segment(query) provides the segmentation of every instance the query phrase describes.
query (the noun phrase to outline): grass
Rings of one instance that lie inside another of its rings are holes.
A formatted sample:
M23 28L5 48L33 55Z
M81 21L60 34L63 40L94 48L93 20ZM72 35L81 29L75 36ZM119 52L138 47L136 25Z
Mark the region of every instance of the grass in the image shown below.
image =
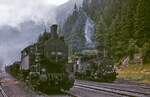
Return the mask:
M138 81L142 83L146 83L150 84L150 64L145 64L143 65L130 65L126 68L122 70L118 71L118 78L122 78L132 80Z

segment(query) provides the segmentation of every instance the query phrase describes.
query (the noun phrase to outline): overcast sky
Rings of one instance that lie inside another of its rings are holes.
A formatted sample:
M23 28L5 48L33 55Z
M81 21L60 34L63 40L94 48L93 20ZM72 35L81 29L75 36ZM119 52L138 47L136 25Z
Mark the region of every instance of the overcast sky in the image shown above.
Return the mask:
M13 25L15 26L16 24L21 22L26 19L30 18L37 19L37 20L40 19L44 18L45 15L48 10L53 10L54 6L57 6L64 3L68 1L69 0L0 0L0 25L9 24L9 25ZM53 18L52 16L51 18Z
M14 61L19 59L20 54L21 50L35 40L35 39L41 33L39 32L36 33L37 28L41 27L38 25L40 27L36 27L37 24L31 23L33 26L34 27L30 27L30 25L28 25L27 24L27 29L31 30L30 29L34 30L29 33L28 30L25 29L25 26L21 26L24 27L24 31L20 31L19 28L21 24L27 21L33 20L33 21L38 23L39 22L43 21L44 22L48 22L51 24L56 23L55 12L56 7L68 1L69 0L0 0L0 65L3 64L9 64ZM9 31L12 29L14 31ZM28 24L28 21L27 23ZM29 23L30 24L30 21ZM26 31L28 32L25 32Z

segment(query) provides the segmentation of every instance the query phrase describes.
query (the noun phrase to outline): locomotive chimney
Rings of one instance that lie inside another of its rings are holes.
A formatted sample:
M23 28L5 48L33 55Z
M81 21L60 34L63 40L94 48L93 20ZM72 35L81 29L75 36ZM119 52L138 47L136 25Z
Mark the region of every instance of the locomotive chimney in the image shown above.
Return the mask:
M51 28L51 32L52 38L58 38L57 29L58 25L54 24L56 25L52 25Z

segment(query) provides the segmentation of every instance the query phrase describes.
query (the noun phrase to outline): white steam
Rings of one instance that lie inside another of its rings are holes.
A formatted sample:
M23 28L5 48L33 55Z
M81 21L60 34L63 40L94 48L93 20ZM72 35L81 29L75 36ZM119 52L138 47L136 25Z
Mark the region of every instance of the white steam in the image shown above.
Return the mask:
M17 60L20 60L20 53L23 48L35 42L37 39L39 35L39 34L43 32L45 27L43 26L46 24L52 24L56 23L56 19L55 8L59 5L69 0L0 0L0 66L4 65L5 64L10 64Z

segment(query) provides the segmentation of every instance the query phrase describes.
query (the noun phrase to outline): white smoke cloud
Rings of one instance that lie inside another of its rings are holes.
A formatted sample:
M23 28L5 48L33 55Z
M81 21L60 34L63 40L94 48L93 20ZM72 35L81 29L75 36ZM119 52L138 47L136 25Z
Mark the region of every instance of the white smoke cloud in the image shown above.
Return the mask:
M49 17L47 16L47 12L51 11L51 15L54 15L54 6L57 5L61 4L62 3L68 0L0 0L0 25L8 24L9 22L9 25L15 25L25 20L26 19L33 18L31 19L38 20L45 19L45 17ZM50 19L53 20L54 20L53 18L56 18L54 16L48 16L52 18Z
M20 57L20 53L23 48L32 43L35 42L38 36L44 29L44 27L42 27L43 23L46 23L51 24L56 23L55 10L57 6L64 3L68 1L69 0L0 0L0 63L6 64L9 64L15 61L15 60L19 60Z

